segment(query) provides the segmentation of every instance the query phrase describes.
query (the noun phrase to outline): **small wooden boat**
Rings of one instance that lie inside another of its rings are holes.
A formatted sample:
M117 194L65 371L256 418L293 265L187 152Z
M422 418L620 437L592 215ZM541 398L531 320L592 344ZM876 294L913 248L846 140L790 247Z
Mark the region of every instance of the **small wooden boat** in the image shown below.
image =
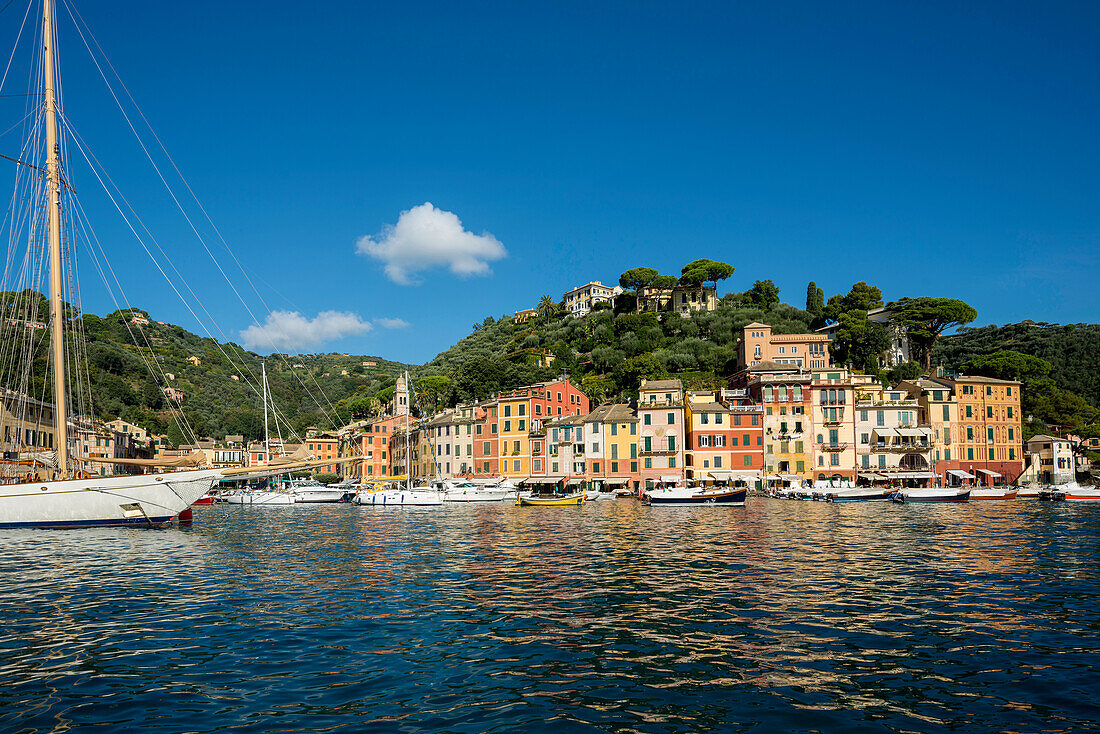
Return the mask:
M516 506L580 506L584 499L584 493L577 493L579 494L556 496L519 496L516 501Z
M980 487L971 489L970 501L981 500L1007 500L1016 499L1018 491L1017 488L1010 486L1003 486L999 487Z
M971 492L971 488L916 488L900 490L894 493L891 498L894 502L905 503L968 502Z

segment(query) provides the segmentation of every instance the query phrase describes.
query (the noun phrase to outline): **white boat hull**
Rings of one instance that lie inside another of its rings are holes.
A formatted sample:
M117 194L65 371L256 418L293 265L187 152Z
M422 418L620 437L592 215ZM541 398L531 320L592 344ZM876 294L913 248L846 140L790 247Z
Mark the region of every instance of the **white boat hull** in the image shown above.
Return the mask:
M1014 487L986 487L971 489L970 500L1001 500L1016 499L1018 495L1018 490Z
M434 489L419 490L415 489L406 489L384 490L356 495L355 503L361 505L383 507L429 506L443 505L443 493Z
M345 494L345 490L341 489L321 488L314 489L300 489L293 492L295 503L336 503L341 501Z
M967 488L960 489L950 488L918 488L901 490L895 493L892 497L894 502L911 503L965 502L969 500L971 489Z
M290 505L295 504L295 499L292 494L284 492L258 491L229 495L227 499L228 504L245 505L258 505L273 506Z
M447 490L444 495L444 501L450 503L493 502L499 502L516 499L516 491L503 489L473 488L471 489L455 489Z
M142 527L158 527L169 523L181 512L212 489L221 479L221 469L203 469L162 474L132 475L17 484L0 486L0 528L26 527L61 528L132 525Z

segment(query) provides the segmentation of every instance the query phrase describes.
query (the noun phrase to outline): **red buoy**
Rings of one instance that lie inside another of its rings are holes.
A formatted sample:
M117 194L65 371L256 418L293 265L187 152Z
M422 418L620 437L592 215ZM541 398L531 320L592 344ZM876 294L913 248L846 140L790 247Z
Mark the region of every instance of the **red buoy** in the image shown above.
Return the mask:
M193 512L190 507L181 512L178 516L178 523L181 525L188 525L192 524L193 520Z

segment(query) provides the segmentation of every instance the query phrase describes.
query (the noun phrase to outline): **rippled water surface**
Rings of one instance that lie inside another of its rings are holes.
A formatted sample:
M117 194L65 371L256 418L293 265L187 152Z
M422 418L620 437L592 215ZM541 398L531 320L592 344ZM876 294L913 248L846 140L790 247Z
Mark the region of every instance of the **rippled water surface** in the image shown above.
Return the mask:
M520 508L504 505L406 509L332 506L196 508L194 528L165 530L0 531L0 732L80 730L95 725L117 730L374 731L986 731L1069 732L1095 728L1100 717L1100 506L1015 502L955 506L835 505L750 498L746 507L649 508L627 499L577 508Z

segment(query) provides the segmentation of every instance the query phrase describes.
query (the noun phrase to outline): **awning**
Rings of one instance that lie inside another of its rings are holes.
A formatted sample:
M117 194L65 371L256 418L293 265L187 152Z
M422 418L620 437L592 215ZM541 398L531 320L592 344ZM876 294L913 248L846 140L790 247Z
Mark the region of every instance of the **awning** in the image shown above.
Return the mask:
M898 428L897 432L899 436L908 437L918 437L924 435L920 429L912 428Z
M681 479L680 475L661 475L659 478L661 482L677 482Z
M888 478L880 474L874 473L861 473L857 476L869 479L873 481L882 481Z
M778 475L768 475L764 478L768 481L783 481L783 477L782 477Z
M581 484L586 480L579 478L575 478L566 480L566 485L574 485Z
M990 470L982 469L977 469L977 471L987 475L991 477L1002 478L1002 475L996 472Z
M921 435L929 437L933 437L934 433L933 429L926 427L922 427L917 429Z
M624 485L629 482L629 478L617 477L600 477L593 480L598 481L611 486L618 485Z
M932 472L918 472L897 472L891 475L892 478L905 479L935 479L937 475Z
M800 476L787 474L785 475L780 475L780 479L786 481L801 481L802 479Z
M948 470L948 474L949 474L961 479L976 479L975 475L973 475L965 471L961 470Z
M734 477L734 472L730 471L711 471L706 474L716 481L728 481Z
M881 436L899 436L899 431L891 428L877 427L873 431L876 435Z
M563 480L565 476L559 475L552 475L550 476L534 476L523 479L520 483L531 484L555 484Z

